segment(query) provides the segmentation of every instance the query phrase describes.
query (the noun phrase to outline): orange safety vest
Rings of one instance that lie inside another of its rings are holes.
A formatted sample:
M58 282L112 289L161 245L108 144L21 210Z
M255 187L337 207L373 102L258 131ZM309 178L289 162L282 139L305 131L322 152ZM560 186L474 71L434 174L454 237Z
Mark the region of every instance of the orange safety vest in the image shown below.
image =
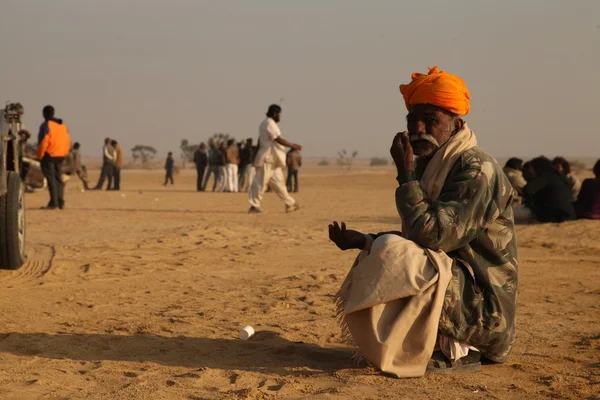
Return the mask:
M37 153L38 159L40 160L47 154L52 157L65 157L70 153L71 142L68 130L66 124L60 124L51 120L47 120L48 132L41 141L38 146Z

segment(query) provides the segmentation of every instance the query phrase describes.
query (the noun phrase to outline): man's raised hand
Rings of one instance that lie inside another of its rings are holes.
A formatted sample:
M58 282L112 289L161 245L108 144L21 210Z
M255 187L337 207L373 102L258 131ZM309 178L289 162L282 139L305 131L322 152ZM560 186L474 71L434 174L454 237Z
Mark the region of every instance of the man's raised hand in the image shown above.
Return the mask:
M390 153L397 167L398 173L402 173L408 171L412 171L413 167L413 149L410 141L408 132L401 132L396 134L393 141L392 145L390 149Z

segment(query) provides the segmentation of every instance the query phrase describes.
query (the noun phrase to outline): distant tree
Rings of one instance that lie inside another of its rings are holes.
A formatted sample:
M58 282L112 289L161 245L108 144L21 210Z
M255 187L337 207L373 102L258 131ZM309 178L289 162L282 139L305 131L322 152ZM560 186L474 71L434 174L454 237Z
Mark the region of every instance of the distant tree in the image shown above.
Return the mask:
M330 162L328 160L324 159L322 160L317 164L320 166L329 166L330 164Z
M358 153L359 152L355 151L351 154L347 154L349 153L344 149L345 150L338 151L338 154L337 165L343 168L345 167L349 170L350 170L354 161L358 154Z
M190 144L188 140L186 139L182 139L180 146L181 153L181 157L183 161L183 168L185 168L186 163L189 162L193 162L194 158L194 154L197 149L198 149L199 145Z
M149 161L153 160L157 153L156 149L154 147L146 145L135 145L131 150L132 156L135 161L140 161L143 167L147 169Z
M214 133L209 139L214 139L218 146L221 142L226 141L227 141L232 138L229 133L217 132L218 133Z
M389 161L385 158L373 157L370 161L370 166L384 166L388 165Z

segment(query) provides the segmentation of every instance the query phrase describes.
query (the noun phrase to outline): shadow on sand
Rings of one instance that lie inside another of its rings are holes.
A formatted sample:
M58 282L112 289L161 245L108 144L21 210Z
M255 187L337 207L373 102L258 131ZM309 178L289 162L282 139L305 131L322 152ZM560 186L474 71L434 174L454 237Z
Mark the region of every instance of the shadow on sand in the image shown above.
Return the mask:
M277 333L269 331L258 332L250 341L217 338L175 337L158 336L149 334L127 335L101 334L0 333L0 352L13 354L19 356L31 356L50 359L66 359L82 361L114 361L137 362L149 361L163 365L195 368L234 369L285 375L307 374L306 370L296 372L292 369L306 367L314 373L331 372L341 369L354 368L351 361L352 349L322 348L317 345L300 342L291 342L283 338Z
M245 209L237 211L209 210L200 210L178 209L156 209L134 208L104 208L100 207L96 208L85 208L75 207L71 208L67 207L62 211L54 210L50 211L32 207L33 208L27 208L27 211L59 212L80 211L96 211L119 212L134 212L157 213L173 213L196 214L248 214L247 210Z

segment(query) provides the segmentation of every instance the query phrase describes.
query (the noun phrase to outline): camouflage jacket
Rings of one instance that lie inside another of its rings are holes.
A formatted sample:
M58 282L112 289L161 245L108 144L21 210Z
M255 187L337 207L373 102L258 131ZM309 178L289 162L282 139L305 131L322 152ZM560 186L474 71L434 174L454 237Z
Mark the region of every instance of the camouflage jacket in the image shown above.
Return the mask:
M496 362L505 362L515 339L515 321L518 280L517 271L517 248L512 210L513 192L512 186L495 159L477 147L463 152L450 171L438 199L430 204L418 183L414 180L403 184L396 190L396 204L403 221L403 236L426 248L445 251L455 261L452 270L452 277L446 292L445 301L440 321L439 330L442 335L452 336L460 341L478 348L485 357ZM417 160L415 175L418 180L424 171L426 160Z

